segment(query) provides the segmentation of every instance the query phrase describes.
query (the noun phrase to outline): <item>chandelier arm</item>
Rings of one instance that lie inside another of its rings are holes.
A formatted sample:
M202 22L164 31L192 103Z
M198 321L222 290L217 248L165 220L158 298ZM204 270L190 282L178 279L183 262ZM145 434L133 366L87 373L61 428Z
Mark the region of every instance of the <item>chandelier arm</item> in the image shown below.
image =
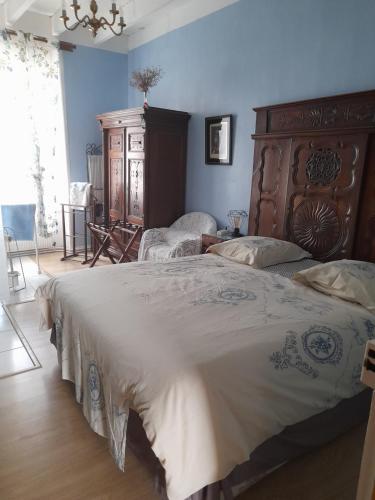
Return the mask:
M108 25L110 29L115 36L118 36L122 34L124 27L125 26L121 26L121 28L119 32L118 33L113 29L112 25Z
M77 22L70 27L67 25L67 21L65 19L64 21L64 26L67 30L72 31L73 31L79 26L80 22Z
M88 26L88 22L90 19L88 15L85 15L81 20L76 22L70 27L68 27L67 22L67 20L63 20L65 28L70 31L71 31L75 30L81 23L84 28Z
M82 23L82 22L85 17L89 17L87 16L88 15L84 16L81 20L78 15L79 6L74 6L74 14L76 19L78 23L78 24Z
M112 23L109 23L105 17L101 17L99 21L101 25L101 27L108 26L110 27L115 25L117 15L113 14L113 19Z
M108 23L105 18L101 17L99 21L100 25L98 26L104 30L106 30L106 28L108 24Z
M89 15L85 15L80 22L85 29L89 24L90 20L90 19Z

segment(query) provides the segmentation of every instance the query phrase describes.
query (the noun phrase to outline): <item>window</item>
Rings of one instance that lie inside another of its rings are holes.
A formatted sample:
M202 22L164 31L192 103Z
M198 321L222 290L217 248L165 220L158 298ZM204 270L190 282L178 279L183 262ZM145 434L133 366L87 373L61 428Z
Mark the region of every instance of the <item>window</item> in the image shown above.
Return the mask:
M67 176L64 126L60 71L60 61L58 48L52 44L34 40L31 35L20 34L0 37L0 107L1 111L0 130L1 145L0 150L0 204L16 204L37 203L37 225L39 237L47 238L56 235L59 227L58 218L59 214L58 205L67 193Z

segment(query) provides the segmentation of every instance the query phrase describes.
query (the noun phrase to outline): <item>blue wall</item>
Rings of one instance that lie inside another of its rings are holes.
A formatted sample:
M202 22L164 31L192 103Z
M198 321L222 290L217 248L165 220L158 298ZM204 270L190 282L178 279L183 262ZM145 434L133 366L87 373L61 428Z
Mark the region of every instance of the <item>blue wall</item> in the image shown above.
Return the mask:
M127 55L80 46L73 52L63 52L65 101L67 127L68 160L70 167L70 181L87 181L86 155L85 148L87 143L94 143L101 144L101 135L100 128L95 118L97 114L127 107Z
M160 65L166 73L158 86L150 92L150 105L187 111L193 114L190 125L189 136L187 188L187 210L204 210L215 216L223 226L227 224L226 215L229 208L249 209L253 146L250 136L255 127L255 114L251 107L347 92L365 90L375 87L374 49L375 45L375 2L370 0L248 0L241 0L235 4L157 39L130 52L128 56L129 75L134 70L149 65ZM227 113L235 114L234 157L233 166L204 166L204 117ZM129 106L142 105L142 97L136 90L129 88Z

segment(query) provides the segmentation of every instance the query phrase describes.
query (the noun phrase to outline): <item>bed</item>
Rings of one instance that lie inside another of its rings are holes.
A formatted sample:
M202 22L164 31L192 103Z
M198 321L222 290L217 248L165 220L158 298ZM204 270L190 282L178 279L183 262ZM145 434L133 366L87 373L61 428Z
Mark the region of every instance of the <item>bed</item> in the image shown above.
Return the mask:
M259 270L217 255L210 254L159 263L140 262L80 271L52 279L36 291L48 326L52 326L52 339L56 346L63 378L75 383L76 399L83 405L83 413L94 431L108 438L112 454L119 468L126 469L126 447L131 447L148 464L155 475L161 496L173 500L206 500L229 499L287 461L331 440L368 418L369 395L359 381L365 343L375 335L375 316L364 307L324 295L289 278L295 271L316 265L310 260L273 266ZM348 126L342 131L334 130L335 138L322 147L322 141L302 140L320 159L316 168L310 156L299 162L296 151L287 162L285 148L281 152L276 142L311 134L311 122L301 130L284 112L283 131L266 131L257 137L253 182L249 233L294 241L310 251L313 257L326 261L349 257L375 262L372 227L375 211L372 200L374 172L368 147L373 123L361 122L361 134L367 134L367 139L351 149L359 154L339 157L330 177L315 181L314 168L322 172L322 159L335 164L335 143L339 151L347 149ZM331 122L325 127L323 122L312 133L325 139L332 134ZM306 161L311 166L302 180L297 168ZM275 189L270 188L271 169L277 171ZM306 114L317 105L302 103ZM365 97L373 106L375 93L367 93ZM265 119L257 119L257 127L265 127ZM292 175L284 166L292 162ZM354 99L342 98L346 104L359 99ZM336 97L337 109L341 109L340 99ZM356 224L357 213L361 214L360 224ZM332 105L325 100L320 106Z
M112 452L118 466L123 469L125 464L126 430L130 408L139 415L149 442L165 471L166 491L170 500L187 499L206 486L224 479L236 465L246 463L253 451L286 428L304 421L360 394L363 390L359 378L364 345L375 332L375 317L360 306L325 296L278 274L251 268L215 255L205 255L162 263L134 263L75 272L52 279L38 291L39 298L48 299L63 378L75 384L77 401L82 402L84 415L95 432L109 438ZM317 345L322 336L327 343L327 347ZM358 411L355 422L366 414ZM355 413L349 406L348 415ZM334 436L338 429L331 428ZM297 442L300 447L307 443Z

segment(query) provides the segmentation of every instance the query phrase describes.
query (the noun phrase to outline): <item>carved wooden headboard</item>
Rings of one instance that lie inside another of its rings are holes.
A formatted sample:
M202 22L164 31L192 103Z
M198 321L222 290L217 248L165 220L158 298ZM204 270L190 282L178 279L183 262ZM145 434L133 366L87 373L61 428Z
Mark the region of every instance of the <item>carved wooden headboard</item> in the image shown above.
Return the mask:
M249 234L267 236L293 241L312 253L314 257L323 261L350 258L375 262L375 91L371 91L299 102L257 108L256 133L252 136L255 141L254 163L249 221Z

